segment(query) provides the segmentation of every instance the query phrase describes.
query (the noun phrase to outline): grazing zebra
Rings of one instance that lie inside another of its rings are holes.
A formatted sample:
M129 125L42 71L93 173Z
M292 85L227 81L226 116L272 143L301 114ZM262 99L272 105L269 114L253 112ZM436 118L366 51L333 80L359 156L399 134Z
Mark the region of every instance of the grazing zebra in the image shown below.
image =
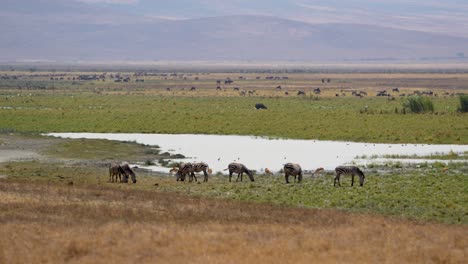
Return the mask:
M365 177L364 173L357 167L353 166L339 166L335 168L336 175L334 179L334 185L335 187L337 182L339 187L340 185L341 187L340 180L340 176L343 174L352 176L352 181L351 186L353 186L354 182L354 176L357 175L359 176L360 186L363 186Z
M294 176L296 182L296 176L298 176L297 182L300 183L302 180L302 170L300 165L299 164L291 163L286 163L284 166L285 178L287 185L289 182L289 176Z
M124 172L124 177L123 181L124 183L128 183L128 175L130 175L133 183L135 183L137 182L135 173L134 172L130 167L128 163L126 162L124 162L120 164L120 166Z
M109 178L108 182L114 182L114 177L115 175L115 180L117 183L117 179L118 177L120 183L122 180L121 175L125 175L125 173L121 166L120 165L116 163L112 163L109 167Z
M229 170L229 182L231 182L231 178L233 173L238 173L238 178L237 176L236 183L239 179L239 176L241 181L243 180L243 173L245 172L249 177L252 182L254 181L253 172L246 167L245 165L238 163L230 163L228 166L228 168L224 170Z
M195 172L199 172L203 171L204 177L203 183L204 182L208 182L208 174L209 168L208 164L203 162L198 162L200 163L192 163L192 166L191 177L194 177L196 182L197 180L197 179L195 175Z
M181 163L177 171L176 176L177 181L185 181L185 179L186 175L191 173L193 169L191 163ZM190 182L192 181L192 177L190 176L189 180Z

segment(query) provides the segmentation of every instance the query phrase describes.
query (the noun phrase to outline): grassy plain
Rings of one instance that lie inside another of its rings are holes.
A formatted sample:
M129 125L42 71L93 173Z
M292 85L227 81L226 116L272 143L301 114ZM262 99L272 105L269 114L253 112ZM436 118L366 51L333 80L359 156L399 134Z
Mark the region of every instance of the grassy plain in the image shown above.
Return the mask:
M468 172L468 164L452 164L448 170L443 170L444 166L420 169L404 167L381 170L374 168L366 170L367 177L364 188L350 187L351 179L343 176L342 182L343 188L333 188L333 172L316 177L306 176L303 183L286 185L282 176L274 176L256 175L256 182L229 183L226 176L211 176L209 184L185 184L178 182L172 177L146 171L139 171L138 184L134 186L120 185L114 185L118 188L126 188L209 197L285 205L297 207L330 209L335 208L355 212L395 216L400 218L457 224L468 224L468 180L466 176ZM9 163L0 168L0 174L7 175L10 180L31 180L43 182L51 182L96 185L106 184L108 177L107 167L103 166L76 164L63 165L56 163L33 162L17 162Z
M5 263L130 263L277 263L335 263L339 262L354 263L394 262L415 263L464 263L468 248L467 229L463 226L453 226L397 220L364 214L352 214L337 210L319 210L295 208L264 204L201 198L157 191L135 190L129 186L92 185L66 184L10 180L0 180L0 262Z
M208 183L177 183L173 177L137 169L138 184L108 184L108 162L125 160L133 162L157 159L161 155L156 148L131 143L96 140L45 139L36 132L114 132L239 134L279 137L383 142L444 143L468 144L468 121L465 114L456 113L458 98L443 93L459 93L468 91L468 74L387 73L317 74L228 73L161 75L144 76L145 82L136 83L134 73L121 73L133 77L130 83L117 83L107 76L105 81L80 81L71 79L80 74L93 74L97 72L15 72L2 72L0 76L17 75L16 79L0 79L0 132L0 149L38 153L38 158L0 163L0 263L51 262L81 262L104 263L114 262L215 263L308 263L312 262L329 263L343 262L464 263L468 250L468 174L466 162L443 165L405 166L400 163L381 165L368 164L365 187L349 187L350 178L342 178L342 188L333 188L332 173L323 173L316 177L306 176L302 184L285 184L282 176L256 175L256 182L228 183L225 176L213 175ZM439 94L433 99L435 110L430 114L402 114L402 105L406 98L397 94L431 90ZM394 99L375 97L377 90L400 88ZM236 81L216 91L216 81L227 77ZM268 111L258 111L252 108L257 101L267 104ZM370 95L362 98L351 96L353 90L365 91ZM264 80L269 75L288 76L287 80ZM243 97L233 87L241 91L256 90L255 95ZM312 94L312 88L322 88L321 95ZM21 136L8 134L15 131L25 133ZM306 91L306 96L297 96L297 91ZM330 78L332 82L322 83L321 78Z
M275 76L288 76L287 80L265 80L271 74L239 74L227 73L205 74L157 74L149 76L136 77L129 73L125 73L133 79L127 83L117 83L108 77L103 81L91 81L67 80L81 74L96 74L96 72L81 73L77 72L18 72L18 79L0 80L0 130L28 132L110 132L236 134L309 139L365 141L369 142L420 143L445 143L468 144L468 122L465 114L456 113L459 102L457 97L444 95L468 91L468 74L386 74L382 73L364 74L276 74ZM434 113L424 114L403 114L403 104L407 97L397 95L430 90L440 95L432 98L435 108ZM394 99L375 97L376 90L386 90L390 92L393 87L399 87L400 93L393 93ZM222 90L216 90L216 80L224 80L228 77L235 81L230 85L220 84ZM240 91L256 90L255 95L242 97L234 87L238 87ZM264 103L269 109L265 111L256 111L253 106L259 102ZM351 91L365 91L370 95L362 98L352 96ZM319 96L312 93L312 88L321 88L322 92ZM65 80L51 81L50 76L56 75ZM321 83L322 78L331 78L331 83ZM306 96L296 96L297 91L304 91ZM134 81L138 78L145 79L143 83ZM283 87L280 91L274 88L279 85ZM196 87L196 91L189 91L190 87ZM9 76L12 72L3 72Z

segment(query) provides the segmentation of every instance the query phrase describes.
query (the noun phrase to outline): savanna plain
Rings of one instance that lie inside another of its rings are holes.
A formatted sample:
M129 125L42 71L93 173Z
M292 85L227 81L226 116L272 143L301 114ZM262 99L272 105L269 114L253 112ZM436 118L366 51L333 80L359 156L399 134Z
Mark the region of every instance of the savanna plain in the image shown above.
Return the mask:
M0 72L0 263L70 262L91 263L151 262L174 263L238 263L242 262L279 263L394 262L413 263L465 263L468 252L468 166L465 153L434 154L433 159L455 159L459 162L410 164L395 162L362 166L366 174L365 187L350 186L350 177L343 177L341 188L333 187L334 172L326 171L315 175L306 174L302 183L284 184L284 177L256 172L254 182L228 182L226 176L214 173L207 183L176 182L174 176L136 168L138 182L134 184L108 183L108 165L112 162L150 163L157 161L174 164L178 160L155 146L105 140L63 139L42 136L48 132L166 133L230 134L303 139L341 140L380 143L468 144L468 119L463 110L462 95L468 92L468 73L462 72L308 72L166 72L146 70L121 71L79 70L9 70ZM424 113L413 113L408 104L409 97L428 97L433 104L433 109ZM269 109L255 110L255 103L263 103Z

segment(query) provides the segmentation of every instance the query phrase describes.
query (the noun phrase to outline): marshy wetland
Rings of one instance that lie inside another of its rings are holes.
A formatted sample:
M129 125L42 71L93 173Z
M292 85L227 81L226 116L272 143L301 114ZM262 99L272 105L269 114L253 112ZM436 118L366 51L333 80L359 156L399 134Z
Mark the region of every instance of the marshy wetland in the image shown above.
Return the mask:
M151 262L157 260L168 262L218 263L227 259L234 262L297 263L314 259L321 262L436 262L463 263L468 252L468 164L467 160L468 120L466 113L461 113L459 94L468 92L468 73L409 72L351 73L263 73L259 72L195 73L72 71L0 71L0 249L0 262L16 263L37 260L48 262ZM181 155L208 162L215 171L207 183L180 183L170 174L143 169L147 163L162 161L168 166L179 162ZM367 176L364 187L350 187L351 177L342 177L342 188L333 188L334 166L352 162L361 167ZM215 172L236 159L256 169L255 182L228 183L227 176ZM108 165L115 161L136 164L137 184L108 183ZM302 183L285 184L283 175L279 171L285 162L299 162L306 171L324 166L325 171L314 175L306 173ZM413 114L404 106L408 96L427 91L434 106L433 112ZM95 139L59 138L43 135L51 133L113 133L113 137L94 134ZM152 133L169 135L145 142ZM255 110L255 103L264 103L269 109ZM229 137L225 147L216 138ZM180 251L180 244L198 245ZM323 139L338 144L321 146ZM385 89L391 96L375 96ZM275 175L265 175L264 168L270 168ZM199 134L186 138L178 134ZM365 92L365 96L356 96L356 91ZM208 137L199 142L200 133ZM41 243L45 237L51 243ZM85 80L78 76L92 76ZM320 87L320 94L313 91Z

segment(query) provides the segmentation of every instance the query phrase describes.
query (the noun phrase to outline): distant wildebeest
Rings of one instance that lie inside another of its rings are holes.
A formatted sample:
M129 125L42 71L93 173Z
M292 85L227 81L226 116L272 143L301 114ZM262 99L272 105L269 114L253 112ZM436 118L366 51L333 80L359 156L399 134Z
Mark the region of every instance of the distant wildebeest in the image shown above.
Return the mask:
M296 178L297 176L297 181L299 184L302 180L302 169L300 165L299 164L291 163L286 163L284 166L285 178L287 185L289 182L289 176L294 176L296 182Z
M220 91L222 89L220 88L222 87L218 86L217 85L216 90Z
M255 103L255 108L258 109L267 109L267 107L262 103L257 103L256 105Z
M241 91L240 94L241 96L245 96L246 95L246 91Z
M133 170L132 170L127 162L124 162L120 164L120 166L124 172L125 173L124 176L123 182L126 183L128 183L128 176L130 175L131 178L133 183L135 183L137 182L136 177L136 175Z
M257 92L254 90L249 90L248 93L249 96L251 96L255 94Z
M115 176L115 181L116 183L118 178L119 179L118 183L122 181L122 175L125 175L125 173L121 166L120 165L116 163L112 163L109 167L109 178L108 182L114 182L114 178Z
M335 97L339 97L339 94L335 94Z
M276 87L276 90L282 90L282 89L281 85L280 85Z
M241 181L243 180L243 173L246 173L249 177L252 182L254 181L253 172L246 167L245 165L238 163L230 163L228 166L228 168L224 170L229 170L229 182L231 182L231 178L233 173L238 173L238 178L237 176L236 183L239 179L239 176Z
M364 173L357 167L353 166L339 166L335 168L336 175L334 179L334 185L335 187L338 182L338 186L341 186L340 181L340 176L344 174L345 175L351 175L352 177L352 181L351 186L353 186L354 182L354 176L357 175L359 176L360 186L363 186L365 177Z
M192 86L190 89L190 91L195 91L196 89L196 87Z
M233 90L238 91L239 91L239 88L238 87L234 87Z
M392 92L396 92L399 93L399 88L394 88L393 87Z
M289 95L289 94L286 90L285 95Z
M312 91L316 94L320 94L321 93L321 89L320 88L316 88Z
M167 87L166 89L167 91L171 91L171 88Z
M299 96L300 95L305 95L305 92L303 91L298 91L297 95Z
M389 96L389 95L386 90L381 90L383 91L378 91L376 95L377 96Z

